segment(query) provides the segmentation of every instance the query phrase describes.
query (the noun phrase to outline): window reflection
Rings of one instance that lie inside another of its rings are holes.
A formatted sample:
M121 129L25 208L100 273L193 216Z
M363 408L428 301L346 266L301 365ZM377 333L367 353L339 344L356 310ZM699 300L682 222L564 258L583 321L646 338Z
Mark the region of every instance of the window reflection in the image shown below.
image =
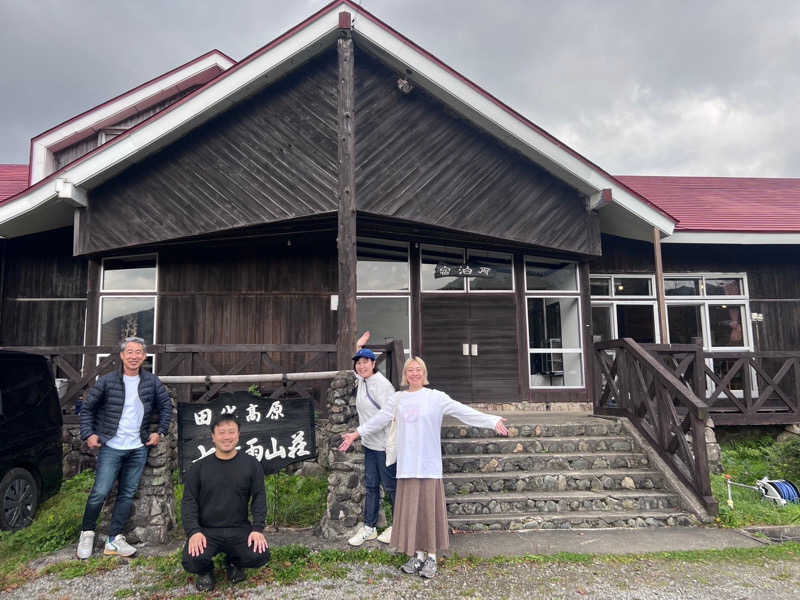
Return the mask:
M156 259L152 256L147 257L133 257L111 258L103 260L103 270L102 289L106 291L156 291Z
M469 277L469 291L508 290L513 290L512 263L510 255L496 252L469 250L467 264L475 271L484 267L488 268L489 277Z
M147 344L153 344L155 305L155 297L103 297L101 303L101 312L100 345L116 345L124 338L134 336L144 338Z
M741 305L709 305L709 325L711 340L711 345L716 347L737 346L745 346L744 323L744 307Z
M569 262L527 257L525 262L526 284L528 291L550 290L567 291L577 291L576 265Z
M369 240L359 240L357 247L357 286L359 291L407 291L409 287L409 269L407 244Z

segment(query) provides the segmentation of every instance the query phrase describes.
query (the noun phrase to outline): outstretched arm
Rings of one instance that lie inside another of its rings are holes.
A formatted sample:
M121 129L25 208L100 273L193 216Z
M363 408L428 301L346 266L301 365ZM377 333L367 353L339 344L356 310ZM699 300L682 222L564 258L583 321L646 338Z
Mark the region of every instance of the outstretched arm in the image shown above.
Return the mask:
M370 330L366 330L362 335L356 342L356 351L357 351L364 347L368 343L370 336Z

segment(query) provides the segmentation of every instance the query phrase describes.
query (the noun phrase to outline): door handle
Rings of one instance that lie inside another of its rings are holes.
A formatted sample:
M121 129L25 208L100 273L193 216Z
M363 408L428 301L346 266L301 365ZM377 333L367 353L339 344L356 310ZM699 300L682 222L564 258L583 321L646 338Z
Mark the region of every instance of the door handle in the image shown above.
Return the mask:
M471 348L471 352L472 356L478 356L478 344L472 344Z
M469 356L470 352L469 348L469 344L465 343L463 344L462 345L462 355L465 356Z

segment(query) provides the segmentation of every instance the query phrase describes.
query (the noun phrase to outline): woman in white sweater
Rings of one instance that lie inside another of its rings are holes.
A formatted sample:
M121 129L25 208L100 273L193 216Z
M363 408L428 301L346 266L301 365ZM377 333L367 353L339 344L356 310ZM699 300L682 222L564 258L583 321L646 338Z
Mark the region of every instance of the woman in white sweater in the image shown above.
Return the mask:
M424 387L428 382L426 365L420 357L412 357L404 364L402 384L408 386L408 391L394 393L394 402L386 406L367 422L360 425L356 431L344 434L339 450L346 451L355 440L385 428L392 420L396 411L398 421L397 436L397 476L398 482L391 539L391 545L409 556L408 562L401 567L404 572L430 578L437 573L436 552L449 548L449 537L442 471L441 444L441 426L444 415L452 416L471 426L493 428L499 435L509 435L501 417L488 415L455 401L443 392Z
M360 546L366 541L377 538L380 542L389 543L391 535L391 526L378 536L376 529L380 508L380 484L383 486L394 510L396 483L395 465L386 465L386 446L387 428L383 427L361 437L364 453L365 485L366 489L363 526L347 541L351 546ZM372 350L361 347L370 339L368 330L358 341L357 351L353 358L357 381L356 406L360 424L366 423L385 406L393 405L392 398L395 392L393 385L376 368L376 356Z

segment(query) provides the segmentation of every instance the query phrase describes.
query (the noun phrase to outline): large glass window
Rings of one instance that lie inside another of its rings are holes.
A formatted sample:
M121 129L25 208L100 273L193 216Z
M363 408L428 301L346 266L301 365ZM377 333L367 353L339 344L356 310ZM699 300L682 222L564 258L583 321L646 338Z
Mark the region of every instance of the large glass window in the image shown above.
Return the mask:
M570 262L541 258L526 257L525 262L526 288L529 291L578 291L576 264Z
M745 305L715 305L711 304L708 306L710 339L712 347L737 347L748 346L745 331Z
M357 298L357 317L359 333L367 330L371 331L370 344L383 344L393 340L401 340L407 353L410 347L409 297L388 297L368 296Z
M451 266L464 264L464 250L459 248L449 248L437 246L423 246L421 253L421 290L426 291L465 291L466 278L453 276L442 276L443 270L440 268L437 274L437 265Z
M97 343L101 345L115 346L126 337L134 336L143 338L147 344L155 344L157 295L157 255L138 255L122 257L111 257L103 259L101 279L100 314Z
M667 306L669 334L670 343L677 344L687 344L692 343L694 338L703 338L702 314L702 306L690 304L676 304Z
M576 387L583 386L583 372L579 301L577 297L527 297L530 364L530 387Z
M467 250L467 265L476 275L468 278L469 291L513 291L512 259L509 254L487 251Z
M154 344L154 331L156 298L152 296L148 297L125 297L119 296L109 297L101 297L101 322L99 336L99 344L116 346L123 338L134 336L144 338L147 344Z
M156 285L157 269L155 256L140 256L109 258L103 260L102 291L156 291Z
M396 242L367 239L359 239L357 246L357 285L359 291L409 291L409 273L408 244Z
M410 355L410 275L408 249L408 243L365 238L359 238L357 248L358 252L357 285L359 294L356 303L358 332L370 331L370 345L381 345L393 340L402 341L405 353Z
M652 304L626 304L620 303L616 305L616 313L618 332L618 338L631 338L640 343L656 343L655 306Z
M615 338L612 307L609 305L598 305L592 304L592 311L593 342L607 341Z

